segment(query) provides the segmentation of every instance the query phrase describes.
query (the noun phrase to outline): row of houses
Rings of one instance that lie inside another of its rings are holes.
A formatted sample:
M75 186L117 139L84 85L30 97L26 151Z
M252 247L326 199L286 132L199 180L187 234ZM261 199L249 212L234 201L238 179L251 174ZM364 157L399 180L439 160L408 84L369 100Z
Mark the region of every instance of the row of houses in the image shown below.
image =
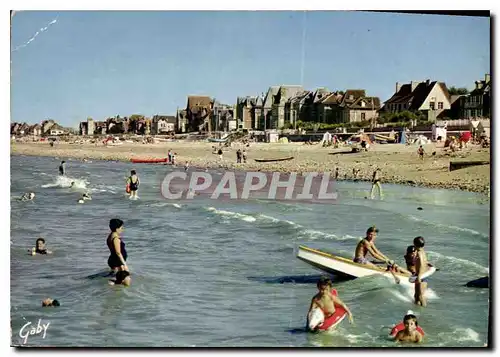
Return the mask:
M490 75L486 74L484 80L476 81L474 90L464 95L451 95L445 83L437 81L412 81L408 83L396 83L394 94L382 104L379 97L368 95L364 89L351 89L332 91L324 87L313 90L307 90L298 85L270 86L265 94L253 96L237 97L234 105L224 104L209 96L188 96L185 109L178 109L175 115L155 115L150 118L135 114L128 117L115 116L102 121L95 121L90 118L80 124L79 131L81 135L132 134L151 135L200 131L228 131L240 129L257 130L296 128L303 122L334 124L343 124L361 122L377 123L379 116L407 111L418 113L420 118L424 118L431 122L444 118L453 119L477 119L491 116L491 80ZM11 133L21 135L40 133L41 136L51 128L50 135L57 135L65 133L64 129L49 119L40 125L16 124L11 126Z
M181 132L203 130L210 131L214 130L219 131L239 129L260 130L288 128L295 128L301 122L310 122L332 124L343 124L361 122L376 122L379 116L409 111L431 122L441 119L468 119L489 118L491 111L491 76L486 74L484 80L475 81L475 89L468 94L460 95L450 94L445 82L426 80L407 83L396 83L394 94L382 104L379 97L369 96L364 89L348 89L344 91L331 91L327 88L321 88L311 91L297 85L271 86L264 95L238 97L234 106L220 104L208 96L188 96L186 108L176 111L176 131Z
M10 134L13 136L34 136L38 137L43 136L55 136L67 134L71 131L65 128L64 128L53 120L45 120L40 124L36 124L32 125L25 123L11 123L10 130Z
M92 135L121 134L155 135L160 134L168 134L176 131L177 122L177 118L173 116L155 115L151 118L147 118L141 115L134 115L130 117L122 117L118 116L108 118L104 121L95 121L91 118L89 118L85 121L80 123L79 128L80 135Z

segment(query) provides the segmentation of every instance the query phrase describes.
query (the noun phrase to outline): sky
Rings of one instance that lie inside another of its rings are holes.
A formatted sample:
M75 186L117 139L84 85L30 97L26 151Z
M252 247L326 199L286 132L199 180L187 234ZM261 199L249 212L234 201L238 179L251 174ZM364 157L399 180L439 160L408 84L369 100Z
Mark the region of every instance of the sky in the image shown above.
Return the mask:
M475 17L334 11L316 12L291 11L259 12L187 12L61 11L16 12L11 25L11 122L37 123L49 118L65 126L77 127L79 122L91 117L95 120L103 120L113 115L128 116L132 114L155 115L175 115L177 108L185 108L188 95L207 95L225 104L235 104L237 96L262 95L271 85L301 85L310 90L326 86L329 90L365 89L368 96L378 96L384 102L394 93L396 83L430 79L444 82L449 86L473 88L476 80L484 79L485 73L490 73L490 19Z

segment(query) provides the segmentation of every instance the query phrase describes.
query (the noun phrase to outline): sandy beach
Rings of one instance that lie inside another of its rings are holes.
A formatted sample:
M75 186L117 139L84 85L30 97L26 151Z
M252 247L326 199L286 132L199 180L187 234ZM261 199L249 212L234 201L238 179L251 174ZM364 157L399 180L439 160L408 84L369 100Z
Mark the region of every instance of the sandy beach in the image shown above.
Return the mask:
M370 181L374 168L381 168L381 183L394 183L464 190L476 192L488 193L490 184L490 165L473 166L450 172L449 167L450 160L459 160L470 161L477 160L490 161L490 149L482 149L476 146L472 146L456 153L448 154L440 147L430 144L424 146L426 153L425 159L420 161L416 152L418 146L408 146L396 144L377 144L372 146L368 152L350 153L348 148L334 149L330 147L323 148L318 145L305 145L301 143L276 144L258 143L251 143L247 149L247 164L236 164L236 151L244 145L236 143L231 147L223 148L224 152L222 161L213 151L214 143L178 141L152 144L127 143L117 146L108 146L89 144L79 144L59 143L52 147L47 143L11 143L11 155L49 156L50 157L123 161L128 161L132 158L165 158L169 149L177 153L176 164L183 165L188 162L191 167L200 167L289 172L333 172L339 167L339 179L353 179L353 168L359 169L358 179ZM253 159L266 158L279 158L293 156L294 160L271 163L258 163Z

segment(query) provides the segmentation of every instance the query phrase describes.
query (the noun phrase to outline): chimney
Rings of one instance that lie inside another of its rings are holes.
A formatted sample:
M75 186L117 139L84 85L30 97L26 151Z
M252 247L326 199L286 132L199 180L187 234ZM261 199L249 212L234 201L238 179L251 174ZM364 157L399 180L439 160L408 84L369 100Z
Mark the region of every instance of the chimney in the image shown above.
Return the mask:
M475 81L476 87L476 89L482 89L483 85L483 82L481 81Z
M426 85L429 86L430 82L430 79L427 79L426 81Z
M485 81L487 85L490 81L492 79L490 78L490 74L485 74Z
M398 93L401 88L401 84L400 86L399 82L396 82L396 93Z

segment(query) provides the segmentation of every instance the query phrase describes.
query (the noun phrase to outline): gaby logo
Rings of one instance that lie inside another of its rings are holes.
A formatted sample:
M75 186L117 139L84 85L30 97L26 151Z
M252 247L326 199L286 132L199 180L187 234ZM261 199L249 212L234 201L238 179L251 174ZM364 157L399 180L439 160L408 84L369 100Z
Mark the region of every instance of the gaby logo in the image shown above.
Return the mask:
M314 172L301 174L295 173L246 172L228 171L221 173L212 173L201 171L186 172L181 170L168 173L161 184L162 195L167 199L182 200L180 199L190 200L201 197L213 199L245 200L250 199L261 199L321 202L336 201L338 196L333 187L334 180L330 178L330 174Z
M43 332L42 338L44 339L46 335L47 330L50 324L50 321L45 324L42 323L42 319L39 319L38 324L33 326L31 322L29 322L22 326L22 327L19 332L19 336L23 339L23 344L26 344L29 336L38 335L42 333Z

